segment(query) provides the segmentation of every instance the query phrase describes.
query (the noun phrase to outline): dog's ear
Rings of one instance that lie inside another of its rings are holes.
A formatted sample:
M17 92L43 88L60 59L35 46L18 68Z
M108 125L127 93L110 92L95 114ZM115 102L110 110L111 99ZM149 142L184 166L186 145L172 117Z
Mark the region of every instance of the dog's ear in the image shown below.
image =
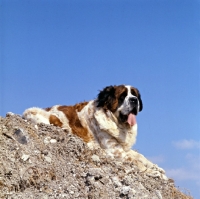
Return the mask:
M141 100L141 95L138 89L137 88L138 93L139 107L139 111L142 111L143 107L142 98Z
M97 97L97 107L103 107L103 108L111 110L112 108L112 104L115 99L115 87L113 86L107 86L109 87L105 87L102 91L100 91Z

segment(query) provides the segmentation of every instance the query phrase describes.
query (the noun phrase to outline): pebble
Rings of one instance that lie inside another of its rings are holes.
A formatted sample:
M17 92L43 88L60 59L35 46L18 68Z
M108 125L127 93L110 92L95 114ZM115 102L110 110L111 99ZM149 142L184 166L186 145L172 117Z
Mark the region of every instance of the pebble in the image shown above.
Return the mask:
M123 186L120 191L121 194L125 195L129 193L130 187L131 186Z
M57 142L57 140L56 139L52 139L51 138L50 143L52 143L52 144Z
M6 116L13 116L14 114L15 113L9 112L7 112Z
M91 155L93 156L91 157L94 162L100 162L99 156L98 156L94 154L95 155Z
M159 190L156 190L155 192L158 198L161 199L162 199L162 196Z
M50 157L46 156L44 157L47 162L51 163L52 159Z
M33 174L33 170L30 168L28 171L29 174Z
M23 161L27 161L29 159L30 155L23 154L21 158Z
M42 199L48 199L49 198L48 195L45 195L40 198Z
M9 159L13 162L15 162L16 159L15 158L11 158Z
M70 191L70 195L71 193L73 196L74 192L75 191Z
M43 153L41 154L48 155L48 150L45 150L41 152Z
M49 144L50 142L51 137L47 136L49 137L44 138L44 144Z

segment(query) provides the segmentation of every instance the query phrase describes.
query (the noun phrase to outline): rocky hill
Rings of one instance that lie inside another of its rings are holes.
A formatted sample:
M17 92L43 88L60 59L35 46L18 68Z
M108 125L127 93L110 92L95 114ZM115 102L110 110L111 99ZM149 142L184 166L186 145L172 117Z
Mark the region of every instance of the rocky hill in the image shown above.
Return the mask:
M166 181L161 179L147 176L143 173L140 173L136 166L132 163L128 162L120 162L107 157L102 149L94 150L90 150L79 138L74 136L58 127L41 124L36 126L24 120L18 115L10 113L4 118L0 117L0 198L11 199L47 199L60 198L73 199L77 198L84 199L113 199L117 198L132 199L189 199L193 198L182 193L176 188L172 179Z

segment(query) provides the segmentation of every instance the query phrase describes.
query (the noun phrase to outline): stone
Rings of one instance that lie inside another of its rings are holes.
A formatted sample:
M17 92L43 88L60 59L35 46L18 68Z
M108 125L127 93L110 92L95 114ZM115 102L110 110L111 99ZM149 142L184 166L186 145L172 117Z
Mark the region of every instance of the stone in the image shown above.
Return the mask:
M21 158L23 161L27 161L29 159L30 155L23 154Z

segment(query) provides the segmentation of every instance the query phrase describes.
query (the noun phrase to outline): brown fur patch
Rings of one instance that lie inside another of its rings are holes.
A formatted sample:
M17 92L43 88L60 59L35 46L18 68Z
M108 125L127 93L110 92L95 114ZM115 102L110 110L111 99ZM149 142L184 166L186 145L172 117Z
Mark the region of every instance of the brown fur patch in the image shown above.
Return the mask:
M63 123L58 119L60 118L58 118L54 115L50 115L49 120L50 124L52 124L56 126L62 127Z
M48 108L43 109L47 111L47 112L51 110L50 106L49 108Z
M132 90L134 94L135 93L138 98L139 96L139 94L137 89L132 87L131 90L131 92Z
M117 99L118 99L121 94L125 92L126 92L126 96L127 95L127 91L128 92L126 87L123 85L119 86L116 86L115 91L115 95Z
M80 137L81 138L86 142L88 142L92 140L93 138L93 136L89 133L87 128L83 127L78 117L77 112L79 112L89 103L87 102L82 102L84 103L80 103L73 106L60 106L59 105L58 110L63 112L65 114L69 121L69 125L71 128L73 133Z
M120 96L124 93L126 93L127 96L127 88L123 85L119 85L121 86L115 86L115 99L112 103L112 110L110 111L115 112L117 110L118 106L118 100Z

